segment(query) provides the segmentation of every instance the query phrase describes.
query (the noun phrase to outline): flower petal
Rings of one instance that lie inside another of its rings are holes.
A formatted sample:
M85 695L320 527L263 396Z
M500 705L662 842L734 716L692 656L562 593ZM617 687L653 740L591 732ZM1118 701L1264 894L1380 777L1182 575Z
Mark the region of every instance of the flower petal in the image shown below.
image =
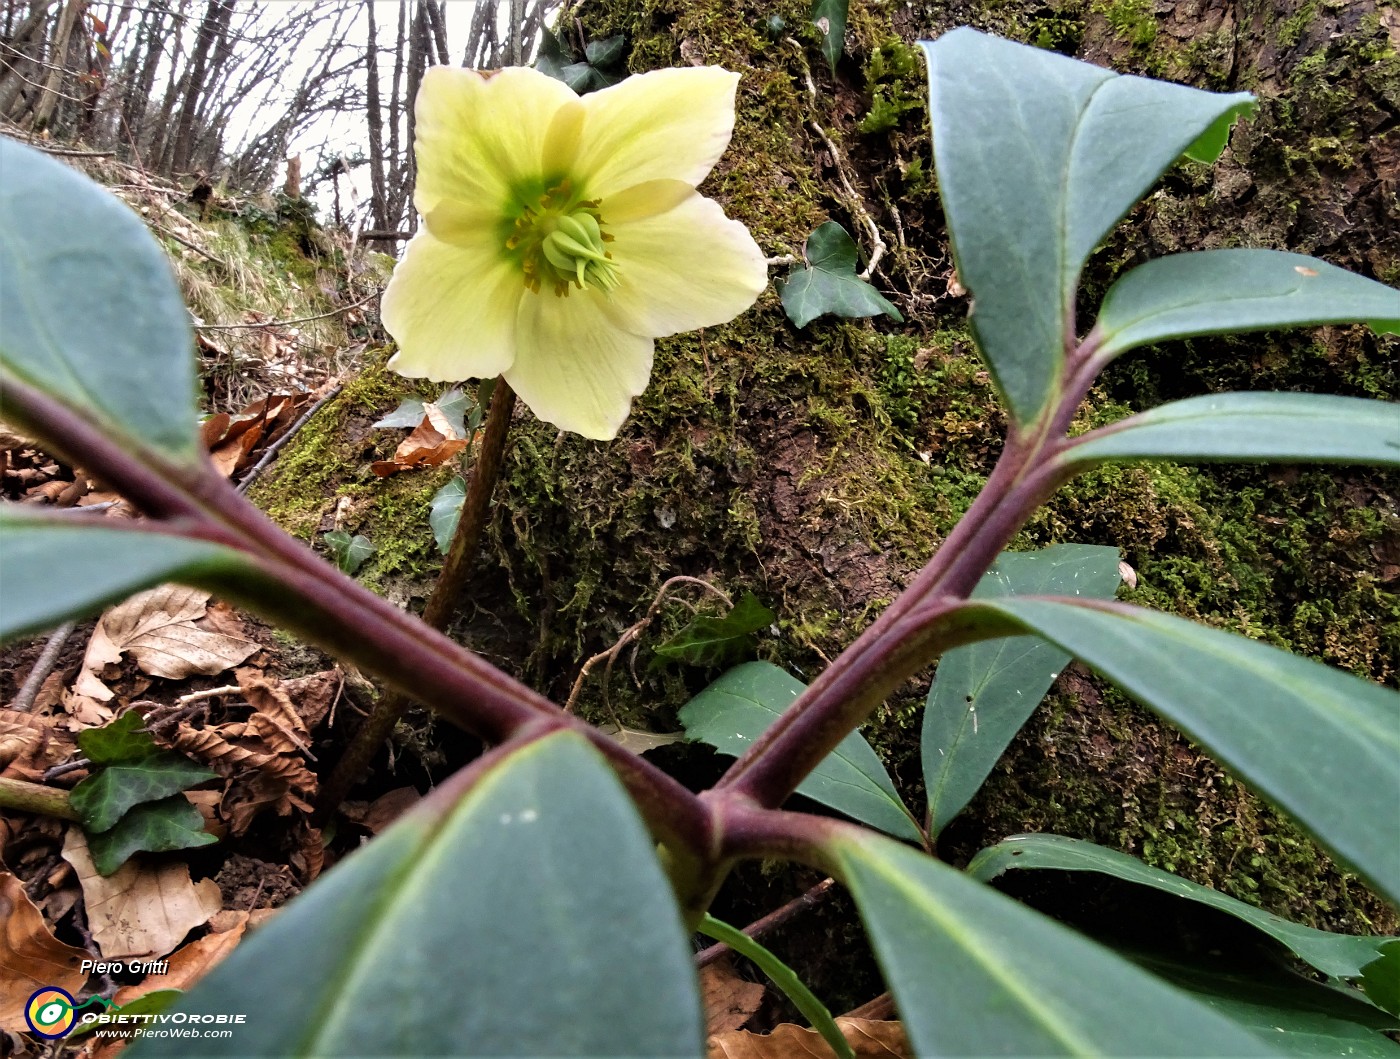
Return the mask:
M734 98L740 76L717 67L662 70L628 78L615 86L581 97L587 116L575 166L589 197L603 197L639 183L665 178L682 180L694 187L704 179L728 145L734 126Z
M554 116L578 97L565 84L532 69L517 67L504 69L487 78L471 70L439 65L425 71L415 106L415 148L418 166L415 203L420 213L428 214L443 200L467 201L492 206L506 202L515 187L540 179L543 152Z
M549 293L527 294L519 307L516 362L503 375L534 415L560 428L597 440L612 440L629 413L632 398L642 393L650 377L654 344L651 339L620 329L609 314L602 292L574 290L568 298Z
M751 306L769 283L764 255L742 223L728 219L718 204L694 192L671 210L608 228L615 239L610 246L622 284L610 294L609 307L614 317L626 328L655 338L728 322Z
M392 276L381 303L381 316L385 327L400 347L388 366L402 375L444 381L495 377L508 368L513 361L517 311L525 290L521 271L488 243L474 242L462 244L444 242L429 231L420 231L409 243Z

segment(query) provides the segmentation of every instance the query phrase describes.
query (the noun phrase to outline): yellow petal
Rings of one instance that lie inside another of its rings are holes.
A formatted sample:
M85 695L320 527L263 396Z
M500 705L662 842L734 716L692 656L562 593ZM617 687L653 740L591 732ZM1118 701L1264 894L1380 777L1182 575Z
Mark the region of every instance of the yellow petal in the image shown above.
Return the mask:
M441 65L426 70L415 104L415 147L418 167L415 202L420 213L428 214L444 200L468 201L491 207L505 202L515 186L540 179L543 154L553 119L561 108L577 101L577 96L563 83L529 68L511 67L486 78L473 71Z
M522 274L489 243L448 244L428 231L420 231L410 242L401 261L397 265L381 302L381 316L385 327L400 347L388 366L402 375L444 381L496 377L512 364L518 308L525 291Z
M642 182L658 179L678 179L695 187L707 175L728 145L734 126L734 96L740 76L716 67L661 70L628 78L617 85L581 98L587 115L574 168L590 197L604 197Z
M608 440L614 438L629 412L632 398L642 393L649 379L653 355L653 340L623 330L614 323L601 292L573 290L569 297L560 297L548 292L526 295L519 308L516 361L503 376L537 417L562 429L593 439Z
M694 192L672 209L629 223L608 226L615 240L609 245L622 283L609 295L612 314L629 329L657 338L729 321L750 307L767 285L767 269L762 252L744 225L727 218L718 204Z
M657 179L632 186L602 200L600 211L609 227L644 219L671 210L695 194L694 188L682 181L670 179Z

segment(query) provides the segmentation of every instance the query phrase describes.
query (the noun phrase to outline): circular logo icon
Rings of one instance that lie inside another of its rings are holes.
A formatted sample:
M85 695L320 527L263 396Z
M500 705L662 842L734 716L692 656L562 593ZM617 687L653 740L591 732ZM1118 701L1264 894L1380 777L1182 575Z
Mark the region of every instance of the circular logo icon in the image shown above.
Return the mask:
M44 987L32 994L25 1008L26 1020L32 1032L41 1037L49 1039L61 1038L72 1030L75 1020L75 1002L73 997L63 989L55 987Z

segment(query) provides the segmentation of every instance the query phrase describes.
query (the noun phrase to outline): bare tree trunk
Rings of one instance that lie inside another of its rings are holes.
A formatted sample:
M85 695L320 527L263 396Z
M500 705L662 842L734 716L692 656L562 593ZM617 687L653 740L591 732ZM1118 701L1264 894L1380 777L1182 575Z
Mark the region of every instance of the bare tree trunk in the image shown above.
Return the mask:
M182 79L180 75L180 56L183 49L183 35L181 31L184 21L188 18L189 0L180 0L179 9L173 13L173 23L169 33L175 42L170 61L170 70L161 108L151 125L147 154L148 164L153 168L159 169L170 138L172 118Z
M43 128L51 115L61 94L66 71L63 60L67 52L73 28L82 5L82 0L68 0L60 15L49 51L49 71L44 83L42 93L36 103L30 125L34 128Z
M368 18L368 42L366 54L367 123L369 135L369 155L372 189L372 205L373 227L383 229L390 228L385 181L384 130L379 87L378 45L373 0L364 0Z
M29 14L9 40L9 49L4 62L0 67L0 115L17 121L29 107L32 96L26 96L25 89L30 88L32 93L39 91L30 83L38 79L39 65L33 61L43 49L38 42L53 0L34 0Z
M163 52L167 29L168 7L163 3L146 8L138 25L135 45L132 51L133 57L142 52L137 72L127 87L121 113L122 135L139 163L139 143L150 107L152 89Z
M447 41L444 5L440 7L431 0L420 0L421 7L426 13L427 21L432 31L432 39L436 48L437 60L438 64L446 65L450 63L450 55Z
M194 145L195 119L207 76L210 50L223 35L236 0L210 0L202 21L183 91L183 98L169 165L164 167L169 172L179 172L188 168Z

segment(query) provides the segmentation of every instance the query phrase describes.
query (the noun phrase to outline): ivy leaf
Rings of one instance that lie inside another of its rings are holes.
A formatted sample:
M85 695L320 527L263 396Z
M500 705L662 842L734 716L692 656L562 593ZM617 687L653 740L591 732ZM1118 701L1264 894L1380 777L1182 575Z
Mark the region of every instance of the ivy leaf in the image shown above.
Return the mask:
M149 732L145 730L143 716L132 709L106 726L84 730L77 735L77 742L84 755L95 765L114 765L138 760L161 752Z
M577 93L584 94L617 84L627 76L621 64L626 39L620 35L589 42L585 49L585 61L576 61L573 50L547 28L542 30L542 38L535 66L537 70L566 84Z
M90 760L101 768L76 786L70 796L70 804L80 814L82 825L89 836L113 828L134 806L167 798L188 788L215 778L217 774L177 753L158 748L147 731L140 729L144 719L133 709L105 728L84 731L78 735L79 746Z
M352 536L345 531L339 530L326 533L323 538L341 571L352 577L376 549L369 539L362 535Z
M829 221L816 229L807 239L805 251L808 266L795 268L781 285L781 301L790 320L800 329L820 316L828 314L851 318L861 318L885 314L898 321L904 320L897 308L867 282L856 275L857 251L854 241L838 222Z
M395 410L372 424L372 429L403 428L414 428L421 422L425 414L425 401L415 398L404 398Z
M600 40L595 40L588 43L585 49L586 60L589 64L596 68L616 67L622 60L625 43L624 35L619 34Z
M833 73L843 50L849 0L814 0L811 15L812 22L822 34L822 51Z
M460 388L455 387L445 392L433 402L426 402L417 398L403 398L396 409L372 424L372 429L405 428L417 428L428 413L430 405L436 407L453 427L457 437L467 436L464 418L470 400Z
M139 805L126 814L111 829L87 835L89 852L98 871L104 876L113 875L136 851L161 852L202 846L214 843L217 839L203 830L204 819L199 810L180 793L160 800Z
M81 782L70 795L70 804L80 814L82 823L90 838L113 827L138 805L161 800L201 783L216 778L217 774L174 752L160 752L149 757L128 763L106 767Z
M439 550L445 554L455 533L466 495L466 482L461 476L455 476L433 495L430 505L429 524Z
M697 666L718 666L731 664L740 656L751 653L755 644L754 633L771 625L776 619L775 613L759 602L751 592L745 592L726 616L718 617L704 615L698 616L666 641L655 648L657 657Z

